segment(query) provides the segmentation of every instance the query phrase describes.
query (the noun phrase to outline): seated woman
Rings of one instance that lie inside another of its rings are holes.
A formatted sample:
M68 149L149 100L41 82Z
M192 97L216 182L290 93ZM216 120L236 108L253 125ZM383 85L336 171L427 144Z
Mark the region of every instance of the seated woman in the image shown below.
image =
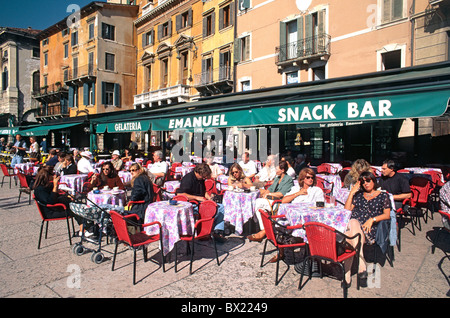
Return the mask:
M282 200L282 203L308 203L325 202L324 195L322 189L316 186L316 175L314 171L310 168L304 168L299 172L298 182L299 186L294 186L289 193L288 192Z
M347 200L345 204L345 209L352 211L351 218L348 225L348 230L345 234L349 236L353 236L359 233L361 234L361 246L367 242L374 243L376 236L377 226L380 221L390 219L390 208L391 210L389 195L385 192L377 191L377 181L375 176L370 172L366 171L361 174L358 181L351 189ZM360 280L361 287L367 287L367 269L364 258L363 249L361 248L360 253L358 276ZM345 263L346 273L346 283L350 284L350 272L352 261ZM357 239L347 241L354 247L356 247Z
M259 209L270 211L272 210L272 204L274 200L280 200L291 190L294 185L292 177L287 175L288 165L285 161L280 161L278 166L276 168L276 176L271 186L267 189L260 189L260 198L256 199L255 206L255 213L258 219L261 231L255 234L248 236L249 241L254 241L261 242L265 236L265 232L261 214L260 215ZM269 261L271 262L277 262L277 256L276 256ZM283 257L283 256L280 249L280 256Z
M235 188L245 189L249 189L253 185L250 179L251 178L246 177L242 168L238 163L234 163L231 167L230 170L230 174L228 180L228 186L232 186Z
M45 205L53 205L59 203L63 203L66 207L69 216L73 216L80 226L80 231L83 231L83 219L71 211L69 204L72 200L69 196L60 194L58 188L60 177L54 177L53 166L42 166L38 171L33 185L34 195L37 201ZM52 209L45 206L40 206L45 218L46 217L51 218L58 218L66 216L66 212L62 210Z
M355 160L351 167L350 171L348 173L344 178L344 187L349 189L357 182L358 182L360 174L365 171L367 171L371 172L371 166L366 160L362 159L358 159L356 160Z
M61 175L64 175L77 174L77 166L75 162L74 157L71 155L66 155L64 158L64 162L63 162L61 171Z
M144 203L137 204L133 204L130 211L127 211L126 214L138 214L140 223L144 222L145 213L146 209L153 199L154 194L153 189L153 185L145 170L143 169L141 165L137 163L133 163L129 170L132 176L131 183L132 190L131 191L130 201L144 201Z
M97 187L101 189L107 186L111 189L115 187L119 187L119 189L124 190L125 188L113 164L109 160L101 165L101 171L100 175L94 174L91 179L91 187Z

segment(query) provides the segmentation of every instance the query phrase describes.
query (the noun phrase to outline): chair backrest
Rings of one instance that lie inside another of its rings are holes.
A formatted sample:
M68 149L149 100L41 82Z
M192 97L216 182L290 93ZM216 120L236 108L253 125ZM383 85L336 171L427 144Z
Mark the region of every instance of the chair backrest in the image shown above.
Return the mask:
M20 187L23 188L28 188L28 183L26 177L23 173L18 173L17 175L20 183Z
M153 183L153 190L154 194L153 198L153 202L157 202L162 201L162 197L161 197L162 195L161 188L157 185Z
M337 263L336 233L336 230L333 228L322 223L314 222L307 222L304 226L311 256L317 256Z
M1 169L5 177L6 176L10 176L10 175L7 168L5 164L0 164Z
M329 182L326 180L318 176L316 176L316 185L320 188L321 188L324 193L324 194L328 194L332 192L334 185L334 183L333 182Z
M200 224L198 228L197 229L197 236L201 236L208 235L210 234L213 228L214 222L214 218L217 212L217 205L214 201L208 200L206 201L202 201L199 205L199 219L202 220L210 219L208 221L202 222Z
M434 170L428 170L430 171L426 171L422 173L427 174L431 176L433 185L434 187L438 186L442 186L443 184L441 179L442 177L442 173L439 172Z
M410 186L412 194L411 202L411 206L414 207L418 205L419 204L426 204L428 201L429 193L430 195L432 189L431 182L430 180L424 177L417 176L410 179Z
M205 188L207 193L211 195L212 194L217 194L216 181L214 179L210 178L208 179L206 179L204 183L205 183Z
M187 196L183 195L177 195L175 196L171 199L178 201L183 201L188 202L189 200Z
M271 220L269 217L269 215L265 210L261 209L259 209L259 211L262 217L263 224L267 239L271 241L275 246L278 246L277 239L276 241L275 233L272 221Z
M119 214L118 212L111 210L110 213L111 219L118 239L131 245L131 241L127 226L127 223L125 217Z
M39 213L41 217L44 220L45 219L44 214L42 210L42 206L35 197L34 193L32 196L33 200L35 200L36 205Z
M320 174L329 174L331 172L330 167L328 164L324 163L323 163L318 166L317 167L317 173Z

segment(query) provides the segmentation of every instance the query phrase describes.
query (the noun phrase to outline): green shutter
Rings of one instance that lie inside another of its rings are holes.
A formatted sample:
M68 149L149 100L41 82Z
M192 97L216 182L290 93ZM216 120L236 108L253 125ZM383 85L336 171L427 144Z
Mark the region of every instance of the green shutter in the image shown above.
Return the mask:
M83 86L83 105L85 106L89 105L89 85L88 83L84 83Z
M120 84L116 84L118 83L114 84L114 106L119 107L121 106L120 100L121 102L120 89Z
M282 22L280 22L280 41L279 60L280 62L285 61L287 58L287 43L286 38L287 36L286 31L287 27L286 23Z
M105 105L106 105L106 82L102 82L101 84L102 88L101 92L102 100L102 104Z
M73 108L74 106L74 90L73 86L69 86L68 89L68 103L70 108Z
M234 62L235 64L240 62L241 58L241 40L240 38L236 38L234 42Z

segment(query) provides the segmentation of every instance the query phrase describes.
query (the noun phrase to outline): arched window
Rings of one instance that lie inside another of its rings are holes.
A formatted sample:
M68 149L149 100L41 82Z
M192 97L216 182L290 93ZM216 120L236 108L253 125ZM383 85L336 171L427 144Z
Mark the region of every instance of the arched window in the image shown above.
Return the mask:
M35 71L32 76L32 84L33 92L39 92L40 88L40 73L39 71Z

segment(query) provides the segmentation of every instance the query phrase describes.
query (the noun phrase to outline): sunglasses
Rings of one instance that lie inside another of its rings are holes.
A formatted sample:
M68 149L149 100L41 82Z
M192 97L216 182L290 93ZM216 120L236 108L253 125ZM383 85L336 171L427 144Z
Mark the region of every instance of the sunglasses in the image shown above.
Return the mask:
M105 171L109 171L111 169L109 168L104 168L101 170Z
M360 179L360 181L363 185L365 183L369 183L373 180L369 179Z
M239 173L239 171L232 171L232 174Z
M314 177L310 176L306 176L305 179L314 179Z
M136 169L131 169L128 171L132 172L139 171Z

